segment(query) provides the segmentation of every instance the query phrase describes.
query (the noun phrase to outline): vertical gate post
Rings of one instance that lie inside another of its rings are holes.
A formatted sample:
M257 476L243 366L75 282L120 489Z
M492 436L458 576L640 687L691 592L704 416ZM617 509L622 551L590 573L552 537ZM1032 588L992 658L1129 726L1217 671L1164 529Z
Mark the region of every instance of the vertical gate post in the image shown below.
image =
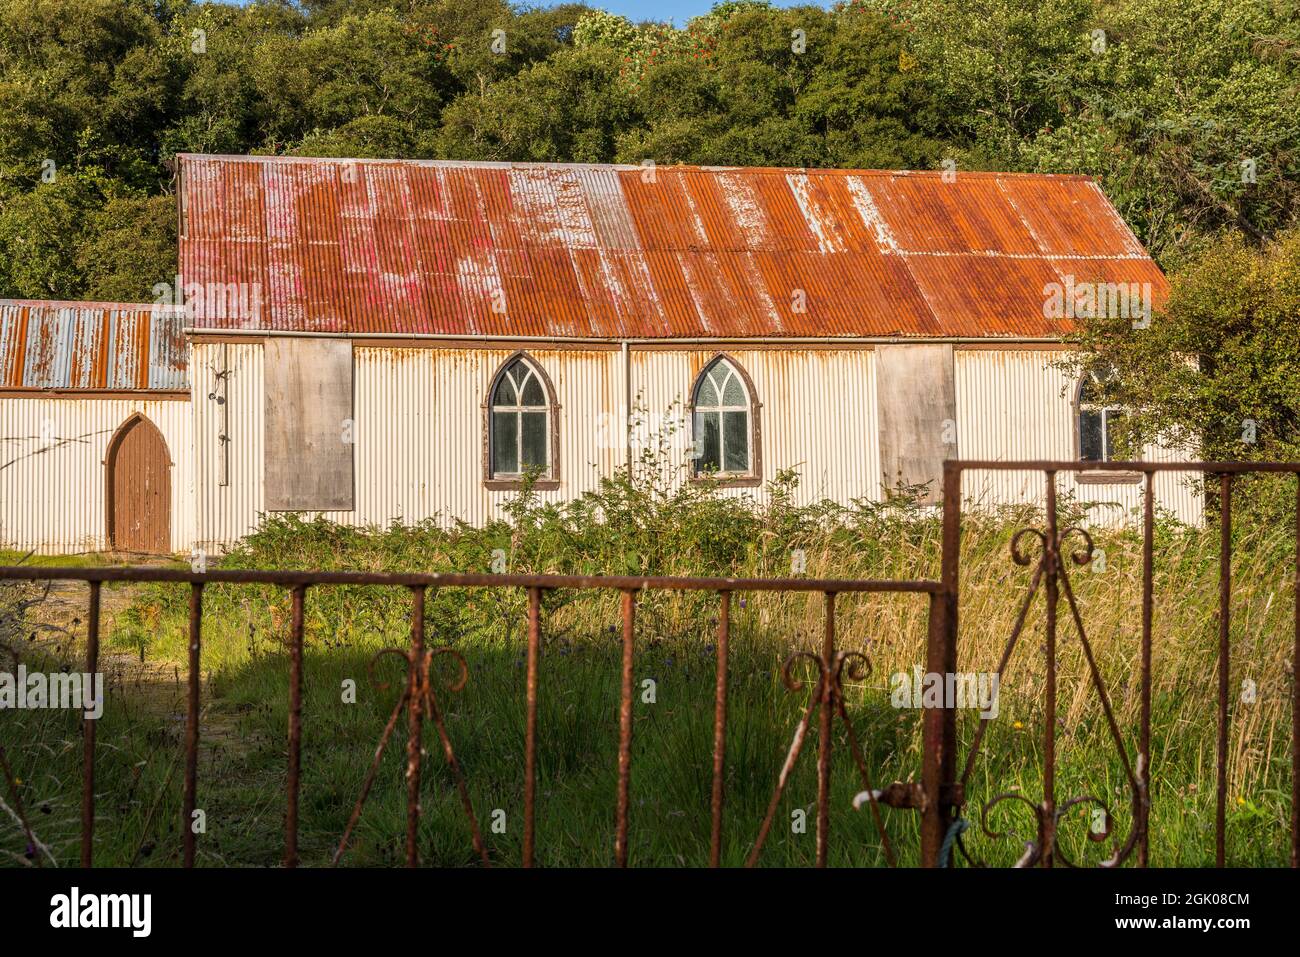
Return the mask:
M183 868L193 868L195 859L194 814L196 807L198 750L199 739L201 676L201 633L203 580L196 580L191 583L189 615L188 675L186 731L186 765L183 795Z
M924 867L939 867L942 844L958 806L955 802L956 750L956 712L946 700L942 708L928 708L923 711L924 753L922 771L922 785L925 797L921 829L921 862ZM960 540L960 515L961 469L954 461L945 461L943 471L943 527L940 589L931 595L927 653L927 672L945 675L955 673L957 665L958 589L958 555Z
M420 790L422 747L422 702L426 672L424 623L425 615L425 590L423 586L411 586L412 605L410 618L411 630L411 648L409 654L408 695L408 730L406 775L407 791L407 868L418 867L418 832L421 815Z
M1045 498L1046 528L1044 549L1046 606L1045 615L1045 693L1043 792L1039 825L1040 866L1051 869L1054 865L1054 850L1056 842L1057 818L1055 786L1057 718L1057 613L1059 598L1060 564L1056 484L1056 472L1048 468L1045 472L1046 480Z

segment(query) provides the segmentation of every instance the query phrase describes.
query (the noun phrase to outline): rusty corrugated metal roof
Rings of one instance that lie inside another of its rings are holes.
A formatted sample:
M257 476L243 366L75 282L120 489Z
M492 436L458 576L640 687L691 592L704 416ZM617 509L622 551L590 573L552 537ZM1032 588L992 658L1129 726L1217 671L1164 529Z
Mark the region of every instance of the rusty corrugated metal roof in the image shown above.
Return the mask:
M910 336L1046 338L1062 335L1069 321L1044 317L1045 284L1096 281L1151 283L1157 303L1168 292L1165 279L1091 178L1076 176L959 172L951 183L939 173L783 169L622 166L182 155L180 269L186 287L231 289L195 305L196 327L241 330L613 338Z
M175 308L143 304L0 299L0 389L109 390L183 391L188 389L188 350L184 335L185 315Z

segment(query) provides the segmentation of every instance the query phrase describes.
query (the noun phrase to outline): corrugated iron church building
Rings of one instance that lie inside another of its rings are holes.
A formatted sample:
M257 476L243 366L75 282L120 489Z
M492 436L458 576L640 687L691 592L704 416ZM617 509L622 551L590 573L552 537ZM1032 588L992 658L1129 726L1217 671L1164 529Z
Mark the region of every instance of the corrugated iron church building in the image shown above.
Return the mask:
M762 496L779 470L796 469L801 500L880 499L895 487L936 486L944 458L1097 460L1110 457L1109 409L1056 367L1077 305L1110 300L1144 322L1168 291L1165 279L1091 178L1077 176L393 161L182 155L179 159L180 252L176 281L151 304L0 302L0 546L48 551L220 552L276 510L304 511L358 526L431 518L486 522L530 475L543 499L572 500L632 461L652 436L669 436L667 453L680 481L717 480L724 494ZM1102 523L1120 520L1140 503L1139 476L1082 472L1060 477ZM967 494L983 503L1035 501L1041 481L1008 472L968 483ZM1159 473L1156 502L1186 522L1200 520L1200 498L1178 475ZM1151 446L1147 459L1173 459L1174 452Z

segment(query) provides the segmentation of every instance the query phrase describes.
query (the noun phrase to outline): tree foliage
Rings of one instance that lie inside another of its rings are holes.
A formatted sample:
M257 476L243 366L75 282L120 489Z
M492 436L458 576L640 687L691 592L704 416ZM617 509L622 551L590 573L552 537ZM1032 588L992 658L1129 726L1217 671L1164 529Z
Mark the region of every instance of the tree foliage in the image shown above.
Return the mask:
M1211 461L1300 460L1300 272L1300 230L1291 230L1257 250L1241 233L1225 231L1174 276L1169 301L1149 326L1116 316L1100 316L1087 320L1074 338L1082 348L1069 363L1076 374L1091 366L1110 373L1108 401L1126 408L1126 439L1130 445L1154 439L1183 443Z

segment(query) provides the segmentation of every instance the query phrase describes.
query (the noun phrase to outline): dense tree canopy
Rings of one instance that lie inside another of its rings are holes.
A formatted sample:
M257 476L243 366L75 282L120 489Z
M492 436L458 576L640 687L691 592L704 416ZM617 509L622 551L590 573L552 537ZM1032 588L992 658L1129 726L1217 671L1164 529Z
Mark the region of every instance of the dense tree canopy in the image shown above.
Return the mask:
M495 0L268 0L243 6L170 0L0 0L0 296L142 298L173 270L172 157L178 151L565 161L791 165L834 167L1000 169L1093 173L1163 265L1176 266L1224 227L1260 243L1296 221L1300 198L1300 83L1300 9L1253 0L857 0L835 6L776 9L759 0L728 0L681 28L639 23L576 4L531 10Z

